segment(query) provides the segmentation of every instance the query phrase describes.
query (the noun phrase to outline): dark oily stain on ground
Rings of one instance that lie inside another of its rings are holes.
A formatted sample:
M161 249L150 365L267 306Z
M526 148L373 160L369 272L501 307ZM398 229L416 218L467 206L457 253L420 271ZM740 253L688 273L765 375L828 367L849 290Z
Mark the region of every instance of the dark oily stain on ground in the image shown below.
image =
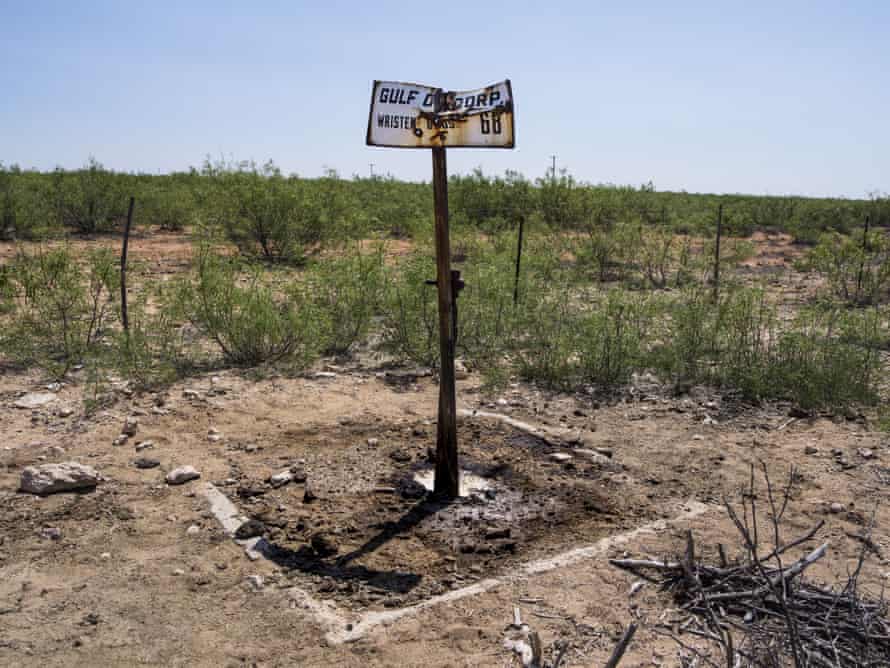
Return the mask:
M305 485L294 484L239 501L253 507L245 510L268 526L269 556L284 569L295 584L351 608L405 606L483 578L510 572L523 562L552 555L649 521L660 513L646 502L645 488L616 473L621 464L601 465L577 456L564 465L549 459L558 449L501 424L465 419L458 428L462 467L485 481L484 490L450 502L433 499L417 482L417 475L431 469L430 452L435 446L435 427L412 424L343 425L327 433L285 432L281 442L268 445L277 456L288 450L304 462L307 480L317 498L311 504L302 502Z

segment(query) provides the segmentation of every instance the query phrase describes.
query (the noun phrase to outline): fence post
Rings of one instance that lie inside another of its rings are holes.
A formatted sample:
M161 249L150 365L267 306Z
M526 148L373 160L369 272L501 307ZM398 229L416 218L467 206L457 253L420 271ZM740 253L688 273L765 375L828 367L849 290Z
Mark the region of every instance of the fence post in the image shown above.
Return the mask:
M718 208L715 251L714 266L714 279L713 297L715 302L719 299L720 263L720 253L722 230L723 204L721 203Z
M127 299L126 282L126 269L129 237L131 229L135 198L130 196L127 218L124 231L120 263L121 268L120 273L121 306L122 324L125 333L129 338L129 329Z

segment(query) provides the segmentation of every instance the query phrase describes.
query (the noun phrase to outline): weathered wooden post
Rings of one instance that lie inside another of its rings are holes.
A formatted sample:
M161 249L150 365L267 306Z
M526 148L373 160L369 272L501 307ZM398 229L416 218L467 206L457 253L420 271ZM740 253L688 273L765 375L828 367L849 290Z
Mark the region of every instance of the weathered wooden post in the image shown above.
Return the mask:
M456 331L456 297L460 286L459 273L451 271L447 185L446 147L513 148L515 143L513 100L510 80L505 81L480 89L460 92L410 83L375 81L373 85L366 139L366 145L396 148L432 148L434 202L435 206L435 243L439 318L440 376L434 493L444 498L456 498L459 494L456 393L454 364Z
M131 229L135 198L130 197L127 217L124 230L120 263L120 280L121 306L122 326L127 337L129 337L128 302L127 301L126 272L129 238Z
M716 228L716 236L713 278L714 283L713 290L713 298L716 303L719 297L720 265L720 251L722 232L723 204L721 203L718 208Z

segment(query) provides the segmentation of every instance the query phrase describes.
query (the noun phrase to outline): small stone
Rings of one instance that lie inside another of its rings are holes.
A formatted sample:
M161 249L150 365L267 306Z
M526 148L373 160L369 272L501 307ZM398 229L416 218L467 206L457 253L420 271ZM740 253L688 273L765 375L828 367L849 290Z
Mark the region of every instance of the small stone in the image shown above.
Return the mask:
M833 514L839 514L845 511L845 507L842 503L834 502L829 505L829 511Z
M309 503L317 499L317 497L313 490L308 481L307 480L304 490L303 503Z
M146 440L148 441L143 441L137 444L136 444L135 448L136 452L140 452L144 450L154 448L154 442L150 440Z
M16 400L13 405L17 408L22 409L33 409L38 408L54 401L57 397L57 395L53 393L29 393Z
M133 462L135 467L139 469L151 469L160 466L160 461L156 459L146 457L142 457L137 459Z
M100 559L104 560L108 560L111 558L111 554L108 552L104 552L100 554Z
M91 467L74 462L47 464L25 467L22 471L20 483L20 491L41 495L97 487L100 477L96 470Z
M512 530L508 527L501 528L491 528L485 531L485 538L488 540L493 540L500 539L509 538Z
M390 453L390 458L394 461L400 463L405 463L411 461L412 458L411 455L403 450L396 450Z
M179 568L172 570L172 575L177 576L181 576L185 574L184 570L180 568Z
M256 537L261 536L265 533L266 529L265 525L257 519L249 519L240 525L234 534L234 537L239 540L245 540Z
M59 415L61 418L65 418L69 417L74 414L74 409L70 407L64 407L59 410Z
M222 440L222 436L218 434L210 434L212 435L208 435L207 440L212 443L217 443L221 441Z
M379 444L379 439L375 438L371 438L367 439L367 445L370 447L377 447Z
M564 463L572 460L573 458L571 454L565 453L558 452L554 453L551 453L549 457L552 461L559 463Z
M60 540L62 537L62 532L60 528L56 527L44 527L40 532L40 536L45 539L56 540Z
M117 437L116 437L112 443L113 446L118 447L123 445L127 442L129 437L125 434L121 434Z
M126 420L124 426L122 430L122 434L128 436L133 436L138 432L139 422L138 418L130 416Z
M804 453L807 455L814 455L818 453L818 448L812 445L807 445L804 449Z
M696 441L700 441L704 440L704 436L700 434L696 434L692 436L692 440Z
M875 454L873 450L864 448L858 450L858 453L861 458L868 460L875 458Z
M269 478L269 482L274 489L286 485L294 480L293 474L290 470L286 470L273 475Z
M196 525L191 525L186 529L186 534L190 536L196 536L196 535L200 534L200 527Z
M198 391L191 389L186 389L182 391L182 396L187 399L197 399L201 396Z
M170 471L165 478L168 485L180 485L195 479L200 478L200 474L193 466L182 466Z
M289 470L292 477L292 481L296 483L303 483L307 480L307 476L306 472L301 465L294 465Z
M254 591L259 591L263 589L264 585L264 578L260 575L249 575L246 579L248 586Z

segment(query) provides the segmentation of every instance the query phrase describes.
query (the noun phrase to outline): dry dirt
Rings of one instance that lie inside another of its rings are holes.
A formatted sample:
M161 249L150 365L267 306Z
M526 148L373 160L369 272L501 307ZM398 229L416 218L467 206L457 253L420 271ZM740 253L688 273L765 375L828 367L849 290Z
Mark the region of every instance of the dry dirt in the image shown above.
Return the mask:
M502 666L517 665L502 643L516 605L547 647L560 640L570 643L564 666L603 666L625 624L637 618L645 622L621 666L678 666L677 648L644 624L657 622L672 606L669 596L648 587L630 598L633 577L608 565L610 555L666 556L681 552L687 528L707 556L722 542L733 557L739 542L720 502L748 484L751 463L765 462L774 480L784 482L792 465L799 471L787 526L789 538L824 520L828 523L818 539L830 541L829 555L812 568L811 576L828 582L845 578L861 550L860 535L876 506L875 554L867 561L862 583L877 592L890 576L887 497L890 490L890 439L856 415L789 417L789 405L746 406L699 388L677 397L643 376L623 395L605 403L586 396L553 395L518 383L496 398L483 397L475 376L459 382L459 404L578 434L579 442L553 445L489 418L462 418L460 428L462 463L490 488L446 507L421 498L414 476L429 469L429 450L435 447L436 381L430 375L395 374L357 366L318 368L334 375L254 378L232 371L189 379L160 394L130 395L122 388L114 405L90 417L83 413L83 377L59 388L56 401L32 411L12 407L22 393L45 390L38 373L4 370L0 376L0 665L93 666ZM294 586L337 608L345 618L408 606L495 575L502 584L477 595L430 606L342 645L325 640L326 626L292 596ZM17 492L23 466L73 460L95 467L106 478L94 491L37 497ZM648 533L566 568L528 576L520 565L677 515L690 499L708 505L706 514ZM199 491L211 481L247 516L263 521L271 558L253 561L221 527ZM162 273L180 271L189 256L180 238L162 237L135 241L134 252ZM165 485L164 473L183 464L199 469L202 479L179 486ZM307 478L275 489L267 478L291 467ZM128 415L139 418L138 432L123 445L112 446ZM157 469L137 469L132 462L143 456L160 460ZM611 458L591 457L577 449L611 452ZM48 526L61 529L61 539L44 537ZM565 464L552 459L554 452L574 455ZM146 440L155 446L137 453L135 445ZM258 592L248 578L263 576Z

